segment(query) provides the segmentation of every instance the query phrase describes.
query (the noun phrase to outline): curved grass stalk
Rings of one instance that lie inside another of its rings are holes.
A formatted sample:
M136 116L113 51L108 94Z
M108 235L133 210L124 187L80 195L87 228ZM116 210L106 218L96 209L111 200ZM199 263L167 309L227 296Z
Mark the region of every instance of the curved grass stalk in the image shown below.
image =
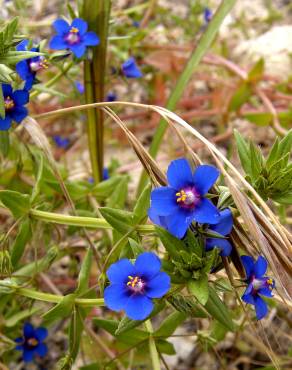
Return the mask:
M212 18L205 33L204 32L189 59L174 88L166 104L166 108L170 110L174 110L186 87L194 71L197 67L213 41L223 21L235 4L237 0L222 0L222 1L218 9ZM155 158L157 154L168 125L164 120L160 120L159 124L153 137L149 152ZM145 172L143 172L141 176L138 188L138 194L144 188L147 180Z
M64 225L76 226L88 228L101 229L112 229L112 227L105 219L101 218L74 216L60 214L42 211L41 210L31 209L29 213L31 217L45 222L49 222ZM139 225L134 228L142 234L147 234L155 232L155 226L148 224L150 225L144 224L146 225Z

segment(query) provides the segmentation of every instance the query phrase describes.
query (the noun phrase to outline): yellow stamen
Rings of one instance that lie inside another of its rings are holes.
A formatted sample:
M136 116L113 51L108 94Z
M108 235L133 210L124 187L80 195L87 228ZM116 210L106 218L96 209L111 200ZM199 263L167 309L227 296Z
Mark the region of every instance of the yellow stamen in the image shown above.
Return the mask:
M71 27L70 32L71 33L78 33L79 31L79 29L75 27Z
M267 280L267 284L269 285L273 285L273 279L271 278Z
M177 200L178 204L180 202L185 202L187 198L187 196L184 190L180 190L182 191L176 193L177 198L178 196Z
M127 285L130 286L132 286L134 288L136 285L139 279L139 277L135 276L137 277L128 276L128 277L130 281L128 281Z

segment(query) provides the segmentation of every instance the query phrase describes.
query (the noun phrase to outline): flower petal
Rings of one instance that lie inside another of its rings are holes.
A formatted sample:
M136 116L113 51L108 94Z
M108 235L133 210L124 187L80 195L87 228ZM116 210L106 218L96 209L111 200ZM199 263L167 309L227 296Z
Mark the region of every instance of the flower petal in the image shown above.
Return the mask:
M207 251L211 250L216 247L220 248L221 250L220 255L223 256L229 256L232 250L232 246L230 242L229 241L225 239L213 238L208 238L206 241L206 249Z
M12 97L14 101L17 106L27 104L29 100L29 93L25 90L17 90L13 92Z
M254 265L254 273L256 278L258 278L264 275L267 269L268 264L266 259L262 256L259 256L257 260Z
M68 43L64 40L62 36L58 35L54 36L53 36L49 43L49 47L52 49L57 50L67 49L68 47Z
M48 350L48 348L46 344L42 343L40 343L36 348L35 350L37 354L41 357L43 357L47 354Z
M88 26L87 22L82 19L78 18L77 18L72 21L71 27L74 27L78 29L80 35L84 35L86 32L88 28Z
M246 274L247 279L249 279L251 276L253 272L254 268L254 261L252 257L248 256L241 256L241 261L244 267Z
M188 228L192 222L194 218L193 213L192 211L185 209L179 207L177 211L171 215L165 218L167 229L171 234L180 239L183 238Z
M110 266L106 273L108 278L112 284L123 284L127 282L128 280L128 276L132 276L136 274L136 270L132 263L127 259L121 259L115 263Z
M268 297L273 297L272 290L267 287L263 288L262 288L258 290L258 294Z
M16 106L11 113L11 115L12 119L19 123L28 115L28 110L24 107L20 106Z
M194 173L193 180L195 187L195 189L200 193L198 194L202 195L206 194L216 181L220 173L218 169L216 167L208 165L201 165L196 168L196 169Z
M34 328L30 323L26 322L23 327L23 333L25 338L29 338L34 337Z
M11 126L12 119L11 118L11 117L6 115L6 117L4 119L0 118L0 131L4 131L8 130Z
M166 294L169 290L171 285L170 284L170 279L169 275L164 272L161 272L158 274L148 282L146 290L146 295L150 298L160 298Z
M27 49L28 43L29 45L29 40L25 40L27 39L23 40L16 46L16 50L19 51L26 51Z
M28 67L28 65L26 61L21 61L16 64L16 71L22 80L26 80L27 76L30 75L30 71Z
M47 329L43 327L40 327L35 329L35 336L38 341L43 341L48 335L48 331Z
M143 76L142 72L140 70L136 64L136 62L134 58L132 57L130 58L122 64L122 70L124 74L127 78L138 78Z
M115 284L108 286L104 291L104 295L105 305L110 309L116 311L118 311L125 308L126 305L129 298L129 294L127 294L127 292L124 286L120 284Z
M262 298L257 295L257 296L254 297L256 313L257 320L260 320L266 316L268 312L268 308L266 303Z
M141 277L141 278L145 277L149 280L150 279L160 271L161 266L161 262L160 260L154 253L150 252L145 252L140 254L137 258L135 262L135 266L137 273L137 275Z
M241 297L243 301L249 304L250 304L254 305L255 303L254 296L250 293L246 294L245 294Z
M62 35L68 33L70 29L70 25L63 19L58 19L54 21L53 24L52 24L55 29L57 33Z
M232 213L229 208L227 208L221 211L220 210L219 222L216 224L209 227L212 230L224 236L228 235L231 231L233 226L233 222Z
M75 56L78 58L80 58L85 54L86 50L86 46L82 43L77 43L79 44L70 45L70 48Z
M27 363L28 362L34 361L33 360L34 354L34 350L30 350L24 349L23 352L23 356L22 354L23 361Z
M2 90L4 97L11 96L13 92L11 85L7 84L2 84Z
M24 342L24 338L23 337L19 337L13 340L17 343L23 343Z
M191 185L193 185L193 176L191 168L189 163L185 158L181 158L171 162L168 168L167 173L167 178L170 185L177 190L180 190Z
M151 206L158 216L166 216L171 214L179 208L179 206L176 201L176 190L172 188L168 187L158 187L160 188L154 189L151 193Z
M125 309L126 314L130 319L135 320L143 320L149 316L152 311L154 306L152 301L151 300L151 299L144 295L133 295L131 296L130 296L127 302Z
M166 218L165 216L158 216L153 207L150 207L148 210L148 216L153 223L157 225L167 229Z
M95 32L87 32L82 38L85 45L88 46L95 46L99 44L100 40L98 36L97 36Z
M193 211L194 216L194 220L198 222L203 224L205 223L212 224L216 224L219 220L220 215L218 210L209 199L205 198L201 198L200 201L195 207Z

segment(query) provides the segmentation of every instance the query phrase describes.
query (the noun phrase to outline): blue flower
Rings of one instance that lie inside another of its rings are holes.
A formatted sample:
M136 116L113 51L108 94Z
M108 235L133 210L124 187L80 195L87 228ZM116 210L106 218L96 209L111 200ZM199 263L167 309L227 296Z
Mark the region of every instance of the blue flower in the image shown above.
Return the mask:
M210 9L206 7L204 10L204 19L206 23L209 23L211 20L213 15L211 10Z
M28 115L28 110L23 106L28 103L29 99L29 95L28 91L24 90L19 90L13 91L11 85L7 84L2 84L2 90L4 101L5 114L5 118L0 118L0 130L5 131L3 130L8 130L11 126L12 121L19 123Z
M103 170L103 180L108 180L110 178L109 173L108 167L107 169L106 166Z
M55 143L59 148L63 148L66 149L70 144L70 140L68 138L64 137L64 138L58 135L57 135L53 137L53 139Z
M51 49L61 50L64 49L70 49L77 58L81 58L85 53L88 46L95 46L99 44L99 38L95 32L87 32L88 24L83 19L77 18L73 20L70 26L66 21L62 19L58 19L52 24L58 34L52 38L49 45Z
M112 310L117 311L124 310L126 314L130 319L137 320L143 320L150 315L153 309L154 305L152 301L153 298L160 298L166 294L170 288L170 277L164 272L160 271L161 265L161 261L154 253L148 252L144 252L138 256L134 265L127 259L122 259L111 265L107 271L107 276L110 282L110 286L105 289L104 296L106 306Z
M178 238L182 238L185 234L192 221L204 224L216 224L220 219L220 215L218 210L211 201L204 196L216 181L219 175L219 171L215 167L207 165L199 165L193 173L187 160L183 158L176 160L172 161L168 168L167 175L169 186L154 189L151 194L151 206L148 212L150 219L155 223L165 228L172 234Z
M115 93L113 92L109 92L106 97L106 101L111 102L116 101L117 97Z
M242 300L247 303L255 306L256 314L257 319L259 320L265 317L268 312L268 308L266 302L260 296L272 297L272 291L275 286L275 283L273 279L265 275L267 268L267 262L265 258L260 255L255 263L253 258L249 256L241 256L241 260L245 269L246 275L246 282L248 285L242 297Z
M37 56L32 58L20 61L16 65L16 71L21 79L25 81L24 89L31 90L32 86L35 81L36 75L40 70L48 68L48 62L44 56ZM28 51L27 47L29 42L28 40L24 40L18 44L16 48L17 51ZM39 52L39 47L34 47L29 50L35 52Z
M217 224L209 226L209 230L216 233L220 234L222 236L227 236L231 232L233 225L233 220L231 211L227 208L220 212L219 222ZM220 256L229 256L231 252L232 248L232 246L230 242L226 239L218 238L212 238L208 237L206 240L206 249L207 251L211 250L216 247L220 248L221 250Z
M15 339L16 344L17 342L16 350L20 350L24 352L22 356L24 362L31 362L36 355L43 357L47 354L48 350L47 346L43 342L46 337L47 337L48 333L47 329L43 327L35 328L29 323L25 323L23 329L23 336Z
M85 90L85 89L84 85L80 82L79 81L75 81L75 86L78 91L80 94L84 94Z
M122 64L122 70L125 77L130 78L139 78L143 76L142 72L141 72L136 63L135 59L132 57L130 58Z
M140 22L138 21L133 21L132 24L133 27L138 28L140 27Z

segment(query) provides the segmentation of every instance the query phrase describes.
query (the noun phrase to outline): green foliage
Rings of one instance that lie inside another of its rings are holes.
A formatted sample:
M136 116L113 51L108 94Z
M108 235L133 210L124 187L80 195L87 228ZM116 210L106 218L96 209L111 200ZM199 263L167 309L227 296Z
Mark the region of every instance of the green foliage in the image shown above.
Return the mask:
M292 165L289 159L290 159L292 144L292 131L290 130L284 138L280 140L277 137L270 152L266 158L263 155L260 149L251 141L247 142L236 130L234 133L237 145L238 152L241 163L246 175L246 178L264 199L271 199L280 204L292 204Z

